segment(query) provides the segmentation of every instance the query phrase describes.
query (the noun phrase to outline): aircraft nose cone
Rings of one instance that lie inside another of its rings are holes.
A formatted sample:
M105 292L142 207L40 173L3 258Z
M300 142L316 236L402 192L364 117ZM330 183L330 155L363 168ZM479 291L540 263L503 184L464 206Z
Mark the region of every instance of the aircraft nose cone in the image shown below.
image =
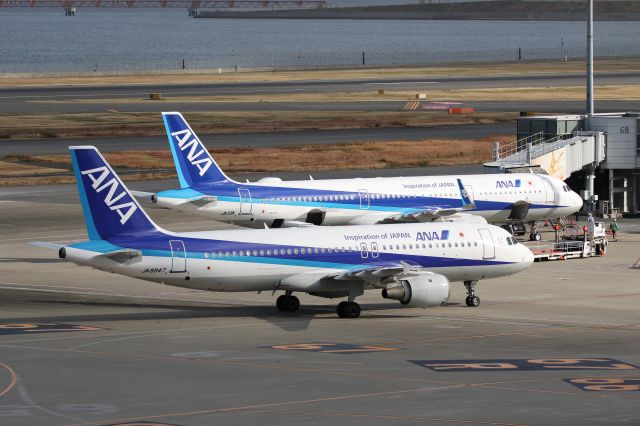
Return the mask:
M523 245L522 245L521 249L522 251L521 262L523 266L523 269L526 269L530 267L534 262L534 258L533 254L530 249Z
M580 209L582 208L583 202L583 201L580 195L575 192L572 192L573 201L572 205L579 210Z

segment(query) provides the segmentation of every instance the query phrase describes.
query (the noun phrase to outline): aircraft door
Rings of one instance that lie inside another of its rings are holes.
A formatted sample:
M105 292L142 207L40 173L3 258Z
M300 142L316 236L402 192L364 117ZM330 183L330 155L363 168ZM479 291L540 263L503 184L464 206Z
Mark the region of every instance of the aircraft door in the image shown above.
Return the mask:
M377 242L371 242L371 257L375 259L377 259L379 256L379 250Z
M549 179L541 178L543 183L545 194L545 200L546 204L552 205L556 205L558 199L559 193L554 187Z
M365 242L362 242L361 244L360 242L361 256L364 259L368 258L368 254L367 245Z
M360 189L359 191L360 205L360 209L369 209L370 205L370 199L369 195L368 190L364 189Z
M169 242L172 254L172 264L170 272L173 273L186 273L186 252L184 244L182 240L170 240Z
M495 247L493 239L490 230L482 227L479 231L483 246L483 259L495 259Z
M240 205L239 214L244 215L248 215L252 213L252 200L251 195L249 189L243 188L238 188L239 197L240 201Z

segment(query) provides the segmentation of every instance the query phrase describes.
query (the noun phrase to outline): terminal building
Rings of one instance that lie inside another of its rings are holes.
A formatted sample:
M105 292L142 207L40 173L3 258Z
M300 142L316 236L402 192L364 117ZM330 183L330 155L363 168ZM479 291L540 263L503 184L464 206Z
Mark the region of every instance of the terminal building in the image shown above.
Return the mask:
M603 114L554 116L522 116L517 121L517 141L511 144L494 147L493 162L485 164L485 171L496 172L498 168L502 172L542 169L546 172L564 180L575 190L583 196L586 211L594 211L605 217L615 217L625 213L638 214L638 201L640 197L640 186L638 182L640 171L640 113L607 113Z

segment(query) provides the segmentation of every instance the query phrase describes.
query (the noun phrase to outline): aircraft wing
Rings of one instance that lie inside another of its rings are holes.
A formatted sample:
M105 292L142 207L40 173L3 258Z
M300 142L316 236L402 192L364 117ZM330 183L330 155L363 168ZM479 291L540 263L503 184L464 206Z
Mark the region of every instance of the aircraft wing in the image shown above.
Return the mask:
M411 265L401 261L399 262L395 262L379 264L364 265L359 268L336 274L326 276L325 279L329 279L337 281L341 281L358 279L372 285L378 284L390 277L406 272L411 269Z
M195 197L191 198L181 199L181 202L178 204L184 204L189 203L194 205L198 207L202 207L210 203L217 201L217 197L208 195L202 195ZM155 203L157 201L153 198L157 195L153 193L141 191L129 191L136 197L148 201Z
M429 222L444 216L448 216L469 210L461 207L435 207L435 206L420 210L406 211L402 213L388 216L379 221L378 223L404 223L425 222Z
M427 206L420 208L404 211L401 213L386 217L378 223L419 222L432 221L439 218L453 215L457 213L466 212L476 209L475 201L472 199L462 183L461 179L457 179L458 188L460 193L461 205L447 205L449 204Z
M392 281L392 278L398 275L419 271L420 267L416 267L406 262L401 261L397 262L386 262L366 264L351 270L332 273L328 273L323 269L306 272L287 277L281 281L280 286L283 289L288 289L307 292L315 294L328 293L337 293L344 292L349 286L348 282L358 281L369 287L379 288Z

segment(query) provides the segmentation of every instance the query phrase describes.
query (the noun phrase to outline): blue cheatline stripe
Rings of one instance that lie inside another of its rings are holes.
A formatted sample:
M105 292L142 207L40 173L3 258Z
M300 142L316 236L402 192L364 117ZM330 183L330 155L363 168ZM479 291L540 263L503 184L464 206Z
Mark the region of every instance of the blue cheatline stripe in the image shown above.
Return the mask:
M168 139L177 173L181 189L182 188L189 188L190 186L185 178L176 149L174 145L173 138L167 121L167 117L163 114L163 119L166 131L166 134Z
M430 206L428 199L420 202L424 204L429 206L421 209L418 201L418 206L405 206L391 205L387 206L370 203L368 208L362 209L357 201L352 204L337 203L328 201L318 202L303 202L295 201L271 202L265 198L256 198L252 198L252 203L258 205L289 206L294 206L316 208L332 208L352 210L369 210L395 212L418 213L424 211L433 211L439 209L460 208L461 206L451 204L447 205L443 203L434 203ZM505 202L476 202L477 208L468 210L469 214L475 211L494 210L501 210L512 207L513 203ZM239 203L241 198L232 196L217 196L218 201L222 201ZM565 207L558 205L547 205L531 204L530 209L541 209ZM184 198L176 194L176 198Z
M204 253L196 252L186 252L187 259L192 259L249 263L284 265L322 268L345 269L358 269L363 265L357 264L351 264L331 262L303 260L299 259L292 259L281 257L264 257L242 256L236 256L214 257L205 258ZM142 250L143 255L158 257L172 257L171 251L157 250Z
M462 204L459 199L447 198L419 197L412 199L380 199L370 198L368 208L362 209L358 198L348 203L332 201L290 201L271 202L271 198L323 196L333 196L340 195L351 196L354 192L345 192L326 190L312 190L296 188L258 187L241 185L225 184L218 189L199 186L195 188L187 188L180 190L168 190L158 193L161 197L181 199L189 199L204 195L216 196L221 201L235 203L240 203L240 199L236 194L238 188L249 189L252 197L252 203L258 205L281 206L290 206L314 208L332 208L350 210L365 210L387 212L419 213L425 211L433 211L438 209L461 208ZM500 201L489 201L475 200L476 208L467 212L476 212L502 210L512 208L514 202ZM568 206L560 205L531 204L529 209L554 209Z
M75 150L70 151L73 164L74 173L81 203L88 235L90 240L101 240L101 237L98 232L94 222L92 213L88 203L88 201L85 189L77 159Z
M426 268L453 267L511 264L512 262L472 259L453 258L430 256L422 256L407 254L381 252L376 259L370 258L362 259L359 252L349 252L351 263L314 260L317 255L301 255L307 259L298 259L287 257L292 255L264 256L225 256L205 257L204 252L186 251L186 258L192 259L233 262L265 264L349 270L358 269L366 265L388 265L397 263L402 260L407 261ZM170 258L173 256L171 250L154 249L138 247L128 247L124 245L114 245L108 241L100 240L72 244L71 247L103 254L130 248L142 250L143 256ZM398 259L385 260L386 257L392 257Z

